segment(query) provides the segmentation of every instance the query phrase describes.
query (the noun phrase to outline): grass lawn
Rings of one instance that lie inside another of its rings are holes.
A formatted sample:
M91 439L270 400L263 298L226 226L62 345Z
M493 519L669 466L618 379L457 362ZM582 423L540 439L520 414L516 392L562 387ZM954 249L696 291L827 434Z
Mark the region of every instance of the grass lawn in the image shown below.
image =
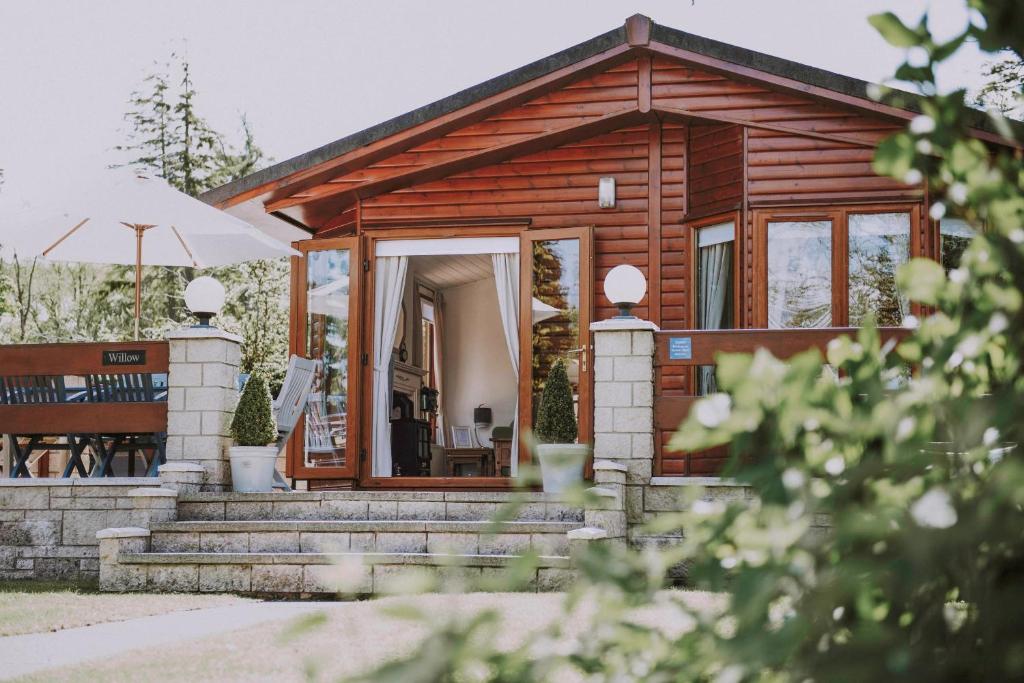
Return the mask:
M176 611L223 606L243 602L243 598L226 595L130 594L101 594L92 589L33 582L9 582L0 586L0 636L40 633L148 616Z
M357 674L394 657L412 652L428 630L420 623L399 619L386 613L388 607L411 604L428 613L434 626L449 618L468 616L489 608L500 610L502 622L498 638L498 647L515 647L529 633L545 628L559 615L563 594L479 593L464 595L425 595L331 604L324 609L325 623L297 632L293 625L270 623L152 652L127 652L112 660L45 671L19 681L188 681L192 683L207 681L303 681L336 680L342 676ZM719 602L719 595L667 591L666 598L683 600L692 607L713 609ZM666 629L682 629L687 625L670 615L672 610L654 610L637 616L645 622L653 620ZM577 613L564 624L571 635L580 635L586 621Z

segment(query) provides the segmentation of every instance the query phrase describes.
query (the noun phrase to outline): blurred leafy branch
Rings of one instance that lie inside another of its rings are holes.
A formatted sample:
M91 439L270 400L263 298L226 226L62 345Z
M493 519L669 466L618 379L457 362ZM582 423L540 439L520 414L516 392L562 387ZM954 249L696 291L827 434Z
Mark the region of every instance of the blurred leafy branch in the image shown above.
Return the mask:
M892 13L875 14L870 21L888 42L907 51L895 79L915 84L923 98L880 87L877 98L921 111L905 130L884 141L876 152L875 171L911 183L927 182L931 218L962 217L978 230L959 267L947 274L934 261L914 260L900 271L900 288L919 304L917 328L902 344L882 343L873 324L830 345L825 357L813 350L783 363L766 353L719 356L718 394L698 402L672 444L690 451L728 443L732 452L728 474L751 487L752 497L740 503L713 502L692 493L679 514L666 514L651 523L652 532L686 531L681 546L656 552L594 544L578 561L582 578L567 598L566 615L583 602L593 608L580 636L570 637L554 626L511 648L496 648L493 630L497 613L439 627L413 654L384 665L360 680L513 681L559 680L566 674L599 681L992 681L1024 678L1024 632L1019 627L1019 607L1024 601L1024 469L1020 447L1024 390L1020 339L1024 338L1024 179L1019 128L992 114L986 123L1010 144L988 145L970 133L980 118L963 90L937 94L934 69L968 41L1019 62L1024 51L1024 6L1017 0L966 0L969 20L958 36L941 43L932 37L927 16L909 26ZM668 568L685 557L688 586L721 594L720 609L693 609L678 593L666 592ZM664 617L651 623L637 616L653 608ZM823 372L825 362L840 372L838 381Z

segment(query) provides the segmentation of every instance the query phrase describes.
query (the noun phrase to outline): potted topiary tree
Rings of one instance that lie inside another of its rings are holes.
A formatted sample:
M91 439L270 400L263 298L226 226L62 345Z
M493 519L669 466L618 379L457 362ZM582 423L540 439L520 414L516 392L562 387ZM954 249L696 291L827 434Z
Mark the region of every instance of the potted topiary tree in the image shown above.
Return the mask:
M590 451L589 445L576 443L578 428L573 406L573 398L564 362L560 358L551 369L542 393L535 428L538 458L540 462L544 492L558 493L582 481L584 466Z
M278 450L274 443L277 438L277 429L272 411L272 401L266 381L260 374L253 374L245 384L230 426L231 435L235 444L230 449L229 455L232 475L233 490L237 492L272 492L275 467Z

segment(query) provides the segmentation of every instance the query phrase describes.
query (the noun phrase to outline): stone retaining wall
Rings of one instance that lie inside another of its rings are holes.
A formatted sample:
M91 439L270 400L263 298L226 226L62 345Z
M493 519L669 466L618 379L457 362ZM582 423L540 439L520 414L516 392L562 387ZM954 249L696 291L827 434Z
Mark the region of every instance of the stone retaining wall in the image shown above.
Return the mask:
M175 517L175 497L152 493L161 490L159 479L108 478L104 479L0 479L0 580L38 579L95 582L99 574L99 544L95 534L109 527L146 526L152 521L168 521Z

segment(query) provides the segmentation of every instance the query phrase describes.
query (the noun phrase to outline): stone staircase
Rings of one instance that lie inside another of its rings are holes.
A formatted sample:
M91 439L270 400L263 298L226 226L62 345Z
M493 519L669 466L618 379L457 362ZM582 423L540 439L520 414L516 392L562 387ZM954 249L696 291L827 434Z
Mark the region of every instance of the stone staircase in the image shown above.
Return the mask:
M569 561L569 531L583 527L584 512L560 502L556 497L540 493L351 491L340 492L248 494L226 493L179 493L176 521L153 521L148 528L108 529L100 533L100 589L196 592L227 592L299 596L333 594L361 595L397 591L410 580L434 579L466 588L494 586L498 579L516 576L523 591L563 590L575 577ZM525 573L521 556L529 551L540 557ZM489 521L503 512L501 524ZM518 504L514 509L506 508L514 499Z

